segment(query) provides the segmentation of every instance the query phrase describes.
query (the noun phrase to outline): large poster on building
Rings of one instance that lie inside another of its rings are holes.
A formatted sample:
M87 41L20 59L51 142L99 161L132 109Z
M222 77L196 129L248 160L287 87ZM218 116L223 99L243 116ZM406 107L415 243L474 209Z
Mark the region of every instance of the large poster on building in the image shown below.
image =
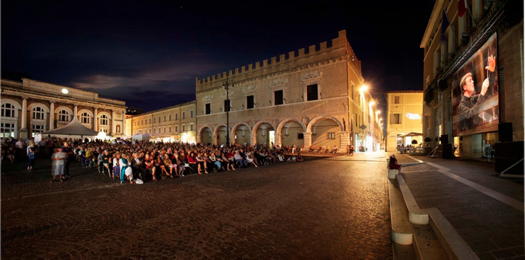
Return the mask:
M470 57L468 61L453 75L451 82L452 86L453 126L453 132L454 136L460 136L493 131L497 131L499 119L498 92L499 92L497 66L497 36L495 32L482 47Z

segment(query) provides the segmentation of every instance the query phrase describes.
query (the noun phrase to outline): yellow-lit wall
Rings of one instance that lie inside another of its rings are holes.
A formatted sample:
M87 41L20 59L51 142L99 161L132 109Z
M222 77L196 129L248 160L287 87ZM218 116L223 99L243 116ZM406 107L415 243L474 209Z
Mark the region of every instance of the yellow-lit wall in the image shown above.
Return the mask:
M387 116L387 136L386 140L388 153L396 151L398 135L404 135L411 132L422 133L423 125L422 126L423 98L423 93L414 91L415 92L391 92L387 94L388 115ZM400 114L401 121L400 124L392 124L391 118L393 114ZM410 119L407 115L410 114L419 115L419 119ZM399 104L394 104L394 100L397 95L399 98ZM420 137L414 139L418 140L418 144L422 143L421 137Z

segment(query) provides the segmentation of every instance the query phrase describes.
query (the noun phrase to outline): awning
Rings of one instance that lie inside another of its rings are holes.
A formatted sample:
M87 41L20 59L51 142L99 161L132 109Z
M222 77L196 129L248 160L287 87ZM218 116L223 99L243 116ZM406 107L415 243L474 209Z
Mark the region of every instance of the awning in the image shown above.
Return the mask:
M58 128L42 133L44 135L66 135L85 136L95 136L99 133L95 131L86 127L80 123L77 119L73 119L72 121L65 126Z

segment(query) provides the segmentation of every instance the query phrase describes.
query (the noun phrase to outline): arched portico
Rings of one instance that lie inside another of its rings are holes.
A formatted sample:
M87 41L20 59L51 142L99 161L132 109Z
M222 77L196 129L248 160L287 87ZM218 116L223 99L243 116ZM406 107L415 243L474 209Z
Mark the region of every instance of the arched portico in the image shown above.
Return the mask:
M213 142L213 132L211 128L207 126L203 126L199 131L198 138L197 142L203 144L212 144Z
M213 137L214 143L214 144L219 145L225 145L226 143L226 136L227 130L225 125L220 125L215 128L215 129Z
M230 142L236 144L251 144L251 130L248 124L242 122L234 125L231 130L230 137Z
M339 152L345 151L346 147L349 142L349 138L348 133L344 131L344 127L342 123L336 118L331 116L320 116L313 119L309 122L305 136L305 143L309 143L305 147L315 146L316 147L323 147L329 149L338 148Z
M256 123L252 129L251 134L251 144L263 145L270 146L276 143L275 136L275 129L272 124L267 121L260 121Z
M304 134L306 130L306 126L299 120L292 118L287 118L289 119L282 120L279 124L276 131L276 145L284 146L288 146L295 145L298 147L302 147L304 144Z

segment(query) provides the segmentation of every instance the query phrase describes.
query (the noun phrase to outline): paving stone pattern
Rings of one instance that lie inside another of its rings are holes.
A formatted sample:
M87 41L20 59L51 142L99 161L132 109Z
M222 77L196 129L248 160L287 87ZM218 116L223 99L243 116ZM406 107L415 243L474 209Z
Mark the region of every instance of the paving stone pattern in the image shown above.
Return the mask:
M474 251L482 259L525 259L524 252L524 236L523 212L509 206L440 173L437 169L426 164L422 164L414 166L409 166L402 169L403 174L420 208L437 207ZM523 196L518 194L523 192L523 182L503 179L491 175L492 168L484 168L478 162L453 161L418 157L421 159L449 167L453 173L511 197L523 201ZM403 162L409 160L405 158Z
M49 176L46 169L28 176L23 173L2 175L2 257L31 259L40 258L129 258L133 259L150 258L214 258L223 259L242 258L255 259L279 258L392 259L390 228L384 162L357 162L322 159L298 163L286 163L263 168L244 169L238 173L221 173L204 176L189 176L182 179L170 179L142 185L117 185L88 169L74 168L72 181L61 184L48 182Z

